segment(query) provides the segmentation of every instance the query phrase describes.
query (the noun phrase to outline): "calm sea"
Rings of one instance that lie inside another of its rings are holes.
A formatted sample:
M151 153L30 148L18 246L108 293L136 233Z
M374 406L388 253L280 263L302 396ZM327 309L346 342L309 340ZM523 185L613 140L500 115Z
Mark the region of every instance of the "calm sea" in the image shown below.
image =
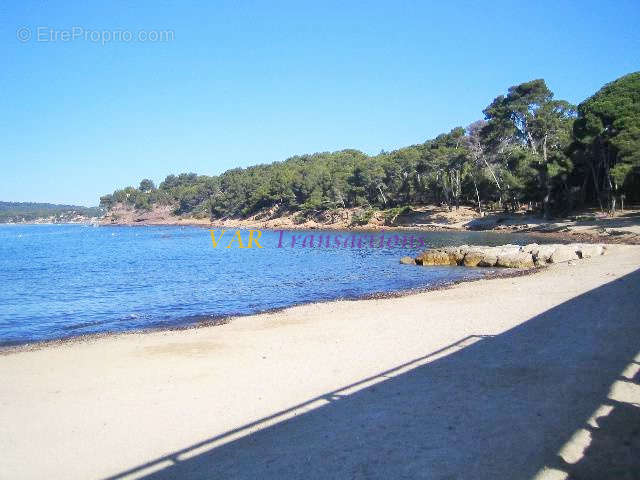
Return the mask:
M88 334L185 325L234 314L246 314L308 302L360 297L376 293L425 287L485 275L488 269L467 269L460 267L422 268L399 265L399 258L404 255L415 255L421 248L334 248L277 248L280 233L264 231L260 241L262 249L225 248L228 238L214 249L208 229L193 227L94 227L79 225L2 225L0 229L0 346ZM528 236L478 232L460 233L421 233L413 234L426 237L429 245L528 243L532 241ZM410 235L403 231L384 234ZM286 238L302 232L286 232ZM330 232L347 236L352 233ZM319 235L318 231L305 233Z

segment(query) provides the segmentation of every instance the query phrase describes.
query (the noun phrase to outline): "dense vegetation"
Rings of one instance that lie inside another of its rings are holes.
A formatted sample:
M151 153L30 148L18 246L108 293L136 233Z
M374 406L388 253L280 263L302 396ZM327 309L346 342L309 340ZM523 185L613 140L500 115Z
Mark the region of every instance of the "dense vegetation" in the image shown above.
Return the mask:
M52 204L48 203L18 202L0 202L0 223L10 223L29 222L43 218L52 218L57 221L62 221L66 219L70 219L78 215L88 217L99 217L102 213L101 209L97 207L90 208L81 206Z
M640 73L632 73L612 82L576 107L563 100L556 100L542 78L509 88L507 94L496 97L483 112L485 118L464 128L458 127L424 143L372 156L353 150L295 156L282 162L229 170L218 176L206 176L189 173L169 176L157 187L147 178L137 188L129 187L101 197L101 205L110 208L118 203L140 209L151 209L153 205L171 205L175 213L218 218L229 216L246 216L265 208L276 210L313 212L344 207L362 207L394 210L406 205L433 203L449 205L474 204L480 211L488 206L503 209L515 209L524 204L549 216L568 213L576 207L595 205L614 210L619 201L640 201Z

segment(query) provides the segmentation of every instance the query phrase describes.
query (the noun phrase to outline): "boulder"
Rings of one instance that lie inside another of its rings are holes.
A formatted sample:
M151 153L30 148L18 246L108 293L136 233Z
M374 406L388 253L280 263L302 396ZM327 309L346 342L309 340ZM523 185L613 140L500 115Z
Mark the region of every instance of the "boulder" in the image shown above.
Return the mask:
M542 267L550 263L567 262L581 258L588 258L604 254L606 246L602 245L582 244L545 244L541 245L533 243L523 246L509 244L495 247L481 246L468 246L435 248L427 250L414 259L405 256L400 262L408 264L414 263L427 266L436 265L463 265L469 267L488 267L523 268Z
M531 254L523 252L518 252L514 253L509 253L499 256L497 260L496 266L500 267L511 268L534 268L534 263L533 258Z
M547 266L547 260L543 258L541 259L537 257L533 257L532 255L532 257L535 267L540 268Z
M495 254L491 252L485 252L483 255L482 259L478 264L478 266L483 267L492 267L496 265L497 264L498 256Z
M464 258L461 264L468 266L492 267L496 264L498 255L501 250L497 247L489 247L482 246L478 247L471 247L466 250Z
M400 263L406 265L415 265L416 263L414 258L407 256L405 256L400 259Z
M465 255L463 261L464 266L471 267L479 266L480 262L484 259L484 253L479 250L469 250Z
M463 257L457 252L450 252L448 253L449 257L449 264L452 266L456 266L461 264Z
M467 247L468 246L462 246L460 247L449 247L444 249L449 255L450 259L457 265L462 264Z
M576 245L558 245L555 249L553 253L550 257L548 261L551 263L556 263L567 262L571 260L574 260L579 258L576 252Z
M545 245L538 245L531 248L529 252L533 257L534 262L537 266L541 266L545 265L550 262L551 257L559 245L551 244Z
M432 249L424 252L418 257L416 259L416 263L424 266L451 265L456 265L455 260L451 261L449 254L445 251L437 249Z
M575 250L580 258L589 258L599 256L603 254L604 252L603 246L601 245L587 244L589 245L581 245Z
M507 244L509 245L504 245L496 247L491 248L490 251L498 257L503 256L513 255L521 252L521 248L519 245L515 245Z

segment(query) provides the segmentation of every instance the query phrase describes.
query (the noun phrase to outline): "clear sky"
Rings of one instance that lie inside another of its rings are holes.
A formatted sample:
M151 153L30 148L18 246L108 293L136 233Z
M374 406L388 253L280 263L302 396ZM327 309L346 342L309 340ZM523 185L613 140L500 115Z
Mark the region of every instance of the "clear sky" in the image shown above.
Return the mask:
M148 177L159 183L167 174L190 171L215 175L229 168L282 160L294 154L355 148L370 154L422 142L452 128L482 118L482 109L512 84L543 77L557 97L577 103L621 75L640 69L640 1L434 2L279 1L73 2L6 0L0 4L0 201L36 201L97 205L99 196Z

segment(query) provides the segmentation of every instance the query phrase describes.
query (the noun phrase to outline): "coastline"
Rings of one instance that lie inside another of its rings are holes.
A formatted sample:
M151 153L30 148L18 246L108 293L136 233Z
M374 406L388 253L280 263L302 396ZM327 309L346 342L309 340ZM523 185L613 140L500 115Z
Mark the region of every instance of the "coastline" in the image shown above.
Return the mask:
M265 210L246 218L230 218L216 219L175 216L169 207L160 207L147 211L141 211L119 205L101 218L94 221L63 223L68 225L79 224L90 226L183 226L206 228L281 230L317 230L367 232L382 231L465 232L521 233L550 241L640 245L640 209L628 209L612 216L592 209L576 213L571 217L546 220L530 213L486 212L481 216L472 208L464 206L452 210L435 206L412 206L409 213L400 215L392 219L386 218L384 211L376 211L366 223L360 224L353 223L354 218L362 209L338 209L335 213L321 212L306 216L298 212L280 214ZM7 225L63 225L56 222L47 223L39 222L12 223Z
M555 264L535 275L461 283L449 288L391 298L306 304L271 313L240 317L220 326L107 337L0 356L0 397L4 472L10 476L83 478L132 477L181 478L188 471L210 476L255 478L272 464L274 478L284 471L313 473L320 477L330 469L345 478L361 462L384 456L387 479L409 448L425 446L412 468L446 473L441 454L463 471L470 465L482 465L483 478L503 478L516 469L552 465L559 448L592 413L611 372L619 372L630 348L637 352L637 315L635 300L640 292L637 274L640 263L640 246L614 246L604 256L573 264ZM353 445L362 445L346 461L338 452ZM470 458L451 457L452 445L460 445ZM495 461L489 466L481 463L489 454ZM447 448L426 448L434 442ZM38 452L37 461L23 462ZM308 457L304 452L327 452ZM368 440L361 444L354 435ZM562 423L557 418L576 419ZM639 402L632 392L630 401Z
M100 220L100 225L132 226L137 225L164 226L194 226L208 228L280 230L387 231L391 230L404 231L470 232L475 231L522 233L549 239L582 243L640 244L640 210L628 210L612 216L592 210L576 213L573 217L545 220L532 214L491 212L479 215L473 208L462 206L457 210L434 206L414 206L409 208L409 212L387 219L384 211L375 211L367 221L361 224L353 223L362 209L339 209L334 212L319 212L306 216L298 212L279 214L270 210L265 210L246 218L229 218L212 220L206 218L181 217L172 214L170 208L164 207L145 212L119 206L111 211Z
M590 231L585 232L573 230L561 231L545 231L537 228L529 229L517 228L501 228L475 229L442 225L378 225L372 224L348 227L331 225L314 226L298 225L285 228L266 226L249 222L231 226L227 224L218 222L198 222L184 221L180 223L156 223L150 222L132 223L106 223L99 226L104 227L144 227L148 226L165 227L196 227L208 229L213 228L224 228L255 229L271 231L308 231L317 230L341 232L373 232L398 231L421 232L453 232L457 233L486 232L508 235L516 233L529 235L534 238L538 238L549 242L553 241L571 243L596 243L630 245L640 245L640 234L634 233L628 236L604 235Z
M398 298L453 288L460 284L506 278L514 278L538 273L543 270L538 268L528 269L515 269L498 268L485 272L482 277L458 279L428 286L381 292L317 301L303 302L283 307L269 308L253 313L249 313L242 315L233 314L216 316L200 315L201 321L184 322L169 326L160 326L123 331L82 334L44 340L23 342L9 345L0 345L0 357L17 353L35 351L80 343L100 341L101 339L152 334L162 332L176 332L204 328L211 328L228 324L238 319L262 315L277 314L300 306L329 304L339 302L355 302ZM404 268L430 268L418 266Z

